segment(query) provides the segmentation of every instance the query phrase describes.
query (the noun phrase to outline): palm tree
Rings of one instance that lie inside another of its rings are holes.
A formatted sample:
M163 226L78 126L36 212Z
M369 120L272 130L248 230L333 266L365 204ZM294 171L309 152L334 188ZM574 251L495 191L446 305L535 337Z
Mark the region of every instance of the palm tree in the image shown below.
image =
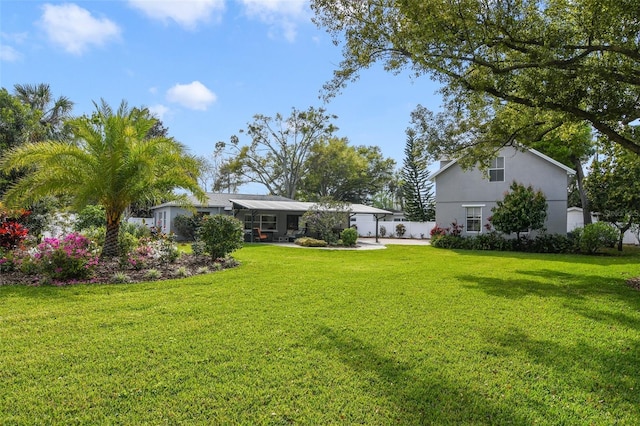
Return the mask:
M74 104L69 98L62 96L56 99L53 98L49 84L40 83L42 84L32 85L27 84L23 85L19 84L14 85L14 94L21 102L29 106L33 110L41 111L40 123L45 127L48 138L59 140L65 137L64 121L69 118Z
M124 100L115 113L104 100L100 105L94 103L96 110L91 117L83 116L68 121L73 137L72 141L45 141L22 145L10 151L0 162L0 167L5 171L32 165L34 171L10 187L4 197L8 205L26 205L49 195L68 196L77 210L89 204L97 203L105 207L107 224L105 242L102 252L103 257L118 256L118 233L123 213L130 204L142 200L157 200L161 199L186 200L187 194L177 195L171 192L177 188L188 190L202 200L204 193L196 182L200 172L195 157L187 154L185 147L172 138L164 137L145 137L156 121L147 109L129 108Z

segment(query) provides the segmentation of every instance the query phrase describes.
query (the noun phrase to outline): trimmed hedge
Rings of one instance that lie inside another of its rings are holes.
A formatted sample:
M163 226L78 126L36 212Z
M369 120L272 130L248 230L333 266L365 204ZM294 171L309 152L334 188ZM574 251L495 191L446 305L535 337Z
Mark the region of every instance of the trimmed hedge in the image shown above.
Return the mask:
M573 237L557 234L543 234L539 235L533 239L522 238L518 239L507 239L494 232L486 234L482 234L472 237L464 237L447 234L432 238L431 245L437 248L477 250L516 251L542 253L571 253L577 251L577 244Z

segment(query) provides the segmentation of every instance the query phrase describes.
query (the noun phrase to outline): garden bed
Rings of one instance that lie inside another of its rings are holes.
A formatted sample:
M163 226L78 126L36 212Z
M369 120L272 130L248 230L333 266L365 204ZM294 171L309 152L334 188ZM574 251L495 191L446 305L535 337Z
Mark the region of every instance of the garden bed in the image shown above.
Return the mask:
M237 266L238 262L234 258L219 259L214 262L209 256L188 254L182 254L177 260L170 262L159 260L147 263L144 268L135 269L130 267L123 267L118 259L99 260L91 279L79 282L86 282L102 284L115 283L129 283L162 280L184 277L206 273ZM40 285L47 284L62 285L77 284L79 281L61 282L54 282L38 274L27 274L17 270L0 273L0 285Z

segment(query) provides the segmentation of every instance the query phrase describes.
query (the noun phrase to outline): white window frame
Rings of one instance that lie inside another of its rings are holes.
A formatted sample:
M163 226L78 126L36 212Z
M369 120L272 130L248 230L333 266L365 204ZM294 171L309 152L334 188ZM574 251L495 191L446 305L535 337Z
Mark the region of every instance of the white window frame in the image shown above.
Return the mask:
M502 156L492 159L490 166L488 170L488 177L490 182L505 182L505 157Z
M482 232L483 207L486 205L464 205L461 207L465 208L465 230L467 233L478 234ZM478 225L478 230L470 230L469 223L470 220L476 221L477 219ZM475 213L477 208L479 210L479 214L471 216L469 214L470 209L473 209L473 213Z

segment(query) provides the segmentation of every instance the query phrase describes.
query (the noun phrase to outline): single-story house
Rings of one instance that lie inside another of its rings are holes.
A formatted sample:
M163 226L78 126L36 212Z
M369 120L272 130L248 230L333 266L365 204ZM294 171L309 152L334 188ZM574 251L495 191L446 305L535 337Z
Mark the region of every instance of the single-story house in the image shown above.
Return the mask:
M545 227L548 233L566 234L567 230L567 203L569 178L575 173L573 169L533 149L522 150L511 147L504 147L492 161L487 171L476 167L466 171L454 160L441 162L440 169L433 173L430 178L435 184L436 222L440 227L447 227L454 222L463 225L463 235L475 235L486 232L485 226L492 215L491 209L496 206L496 202L503 199L513 181L541 190L545 195L548 206Z
M266 241L284 241L289 239L292 234L301 235L303 231L300 221L304 213L316 206L314 202L300 202L284 197L263 195L207 193L208 198L206 203L200 203L193 197L192 203L197 214L204 215L227 214L232 215L244 223L244 227L250 241L255 237L254 229L267 236ZM183 214L192 214L189 210L173 202L158 205L152 208L155 224L165 233L176 232L172 222L176 216ZM350 216L357 214L370 214L377 218L381 218L392 212L360 204L349 204L349 217L345 217L345 228L349 226Z

